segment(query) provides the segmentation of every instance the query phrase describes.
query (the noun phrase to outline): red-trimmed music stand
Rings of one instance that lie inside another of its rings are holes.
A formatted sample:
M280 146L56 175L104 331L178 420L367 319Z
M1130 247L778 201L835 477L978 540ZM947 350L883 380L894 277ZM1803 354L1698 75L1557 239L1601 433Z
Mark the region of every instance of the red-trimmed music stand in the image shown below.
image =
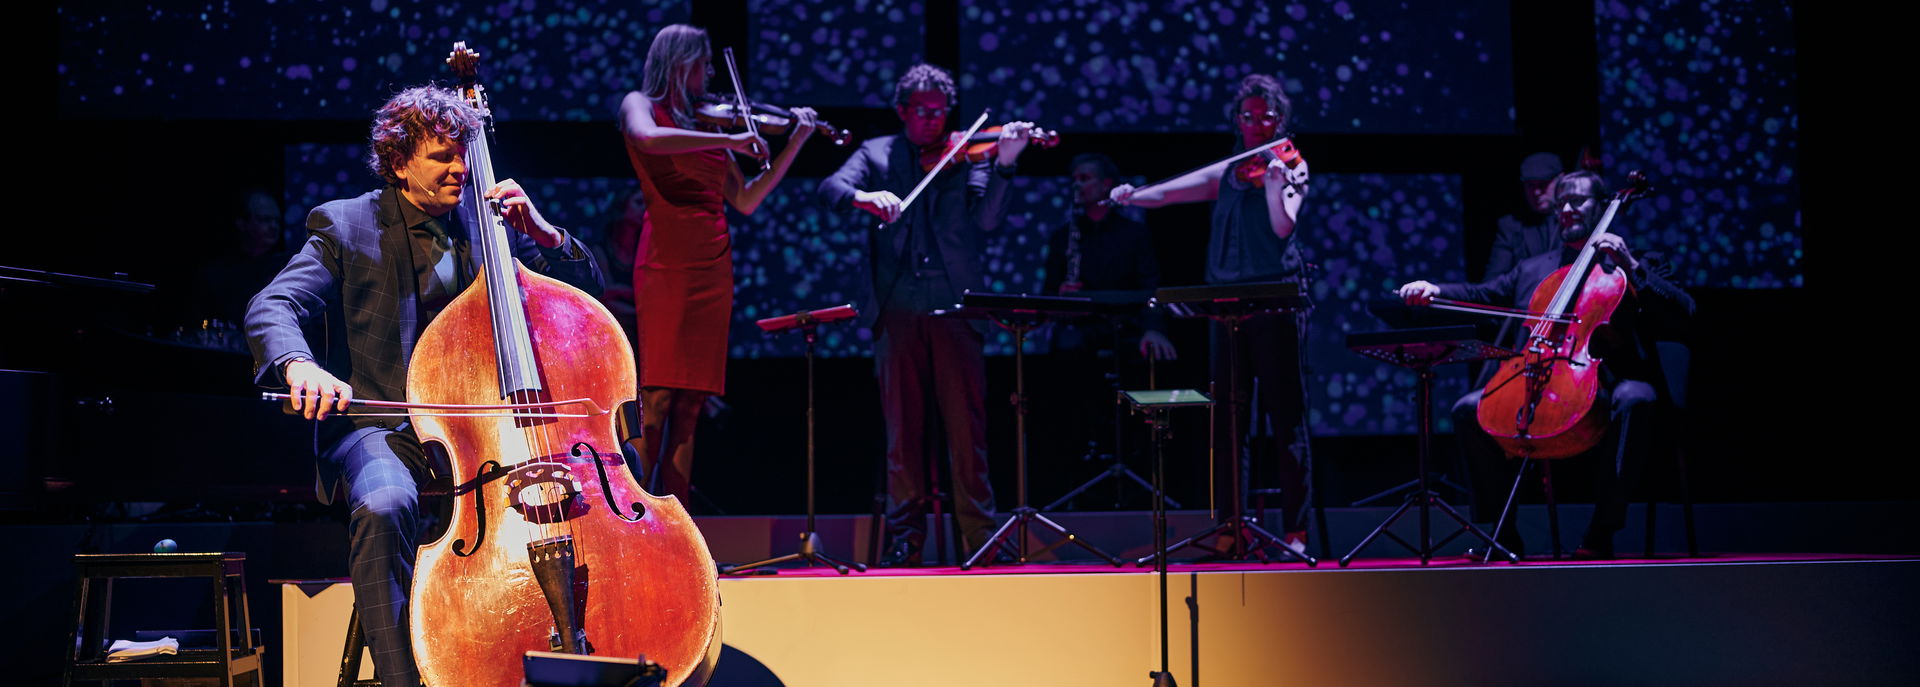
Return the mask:
M829 567L844 575L851 569L866 572L867 565L855 562L845 562L821 552L816 526L816 463L814 379L814 354L818 325L853 319L858 313L850 303L836 307L762 319L756 323L769 334L791 331L801 331L806 344L807 392L806 415L806 526L800 537L797 552L723 569L723 574L733 574L797 560L804 561L807 567L820 566Z

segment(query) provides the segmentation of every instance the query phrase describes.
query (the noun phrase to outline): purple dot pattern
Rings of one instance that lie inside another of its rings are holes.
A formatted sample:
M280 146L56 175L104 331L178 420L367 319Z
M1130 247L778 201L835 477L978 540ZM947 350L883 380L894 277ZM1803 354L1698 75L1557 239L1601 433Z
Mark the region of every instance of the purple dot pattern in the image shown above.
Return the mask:
M57 7L59 108L62 116L121 118L363 119L395 91L432 80L449 84L456 78L443 62L453 43L463 40L481 55L481 80L494 93L492 104L498 117L578 121L609 118L621 95L639 86L647 45L658 28L688 19L687 5L681 2L588 0L519 0L424 2L416 0L368 0L340 3L305 0L174 4L92 3Z
M730 356L738 358L802 356L805 343L791 337L767 337L752 323L765 317L861 301L868 287L863 281L867 249L867 232L875 228L871 215L848 208L827 208L817 200L818 178L787 177L750 218L730 214L736 277L734 319L730 334ZM1019 177L1014 180L1012 208L1000 230L985 236L983 262L990 291L1037 293L1042 287L1047 233L1065 214L1069 181L1063 177ZM851 327L824 328L815 354L833 357L871 356L871 332ZM988 337L987 355L1012 355L1012 334L995 329Z
M790 107L890 107L894 83L908 68L924 59L925 3L911 0L754 0L748 3L751 64L740 64L751 98ZM730 90L731 85L715 85L713 90Z
M1633 210L1622 233L1636 250L1661 250L1670 257L1682 282L1691 286L1750 288L1802 287L1802 240L1797 151L1796 53L1790 3L1774 0L1749 3L1598 0L1596 4L1604 150L1602 157L1610 182L1623 183L1627 171L1646 172L1657 193Z
M1508 4L1491 0L1437 3L1410 0L1296 1L1214 0L1205 2L1123 3L1083 0L1062 3L962 0L960 85L963 93L986 98L1002 119L1027 119L1061 130L1148 132L1229 130L1224 111L1240 79L1250 73L1278 74L1293 105L1296 130L1345 133L1504 134L1513 130Z
M1410 280L1457 281L1464 280L1463 227L1460 178L1454 175L1370 174L1318 174L1294 234L1312 268L1309 289L1315 307L1308 324L1307 358L1310 426L1316 435L1395 434L1417 432L1417 377L1412 371L1363 357L1345 348L1346 335L1387 328L1366 310L1368 302L1389 298L1393 289ZM1467 383L1465 365L1441 370L1433 391L1437 403L1449 403L1466 391ZM1436 412L1437 431L1451 431L1451 421L1443 404Z

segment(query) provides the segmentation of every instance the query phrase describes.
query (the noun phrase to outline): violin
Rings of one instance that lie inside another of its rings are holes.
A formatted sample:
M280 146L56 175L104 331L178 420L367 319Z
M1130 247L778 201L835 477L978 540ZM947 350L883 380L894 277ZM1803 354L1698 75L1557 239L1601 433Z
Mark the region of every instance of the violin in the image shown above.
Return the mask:
M1276 143L1256 149L1255 154L1242 160L1232 168L1233 178L1243 185L1255 188L1264 188L1267 169L1274 160L1282 161L1289 168L1296 168L1302 158L1290 138L1281 139Z
M746 109L717 96L707 95L695 108L695 117L697 121L722 129L748 129L750 120L753 128L760 132L781 135L787 134L798 117L788 109L761 103L750 103ZM814 123L815 133L827 136L835 145L844 146L851 142L853 136L849 130L837 128L824 120L816 119Z
M521 656L530 649L628 658L644 655L667 670L666 685L702 684L718 657L719 598L714 563L704 539L678 499L647 494L622 458L612 409L634 401L637 377L631 345L619 322L594 298L560 281L533 272L515 260L499 206L477 201L495 182L486 141L492 120L475 73L479 56L458 42L449 61L464 79L463 94L482 113L483 130L467 147L469 217L483 274L437 315L420 336L408 365L407 404L420 441L445 448L455 481L455 505L445 534L419 548L408 608L415 660L428 687L514 687L520 684Z
M955 160L970 163L982 162L998 154L997 146L1004 127L996 126L965 134L955 132L945 141L922 147L918 156L923 172L931 173L947 155L950 150L958 149L953 156ZM1028 131L1029 144L1044 148L1050 148L1058 145L1060 138L1056 132L1035 127Z

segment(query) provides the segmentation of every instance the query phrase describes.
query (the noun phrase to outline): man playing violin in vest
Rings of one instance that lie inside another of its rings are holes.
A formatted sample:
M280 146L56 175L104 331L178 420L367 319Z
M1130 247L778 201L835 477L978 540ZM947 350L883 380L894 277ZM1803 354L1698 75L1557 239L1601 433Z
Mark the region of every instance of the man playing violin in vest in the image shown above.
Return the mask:
M926 509L923 434L931 417L943 422L950 455L955 515L969 551L984 545L991 532L994 502L988 478L984 404L986 323L929 316L932 310L953 306L965 290L986 288L982 234L995 230L1004 218L1015 164L1027 145L1032 123L1006 123L993 158L972 164L949 163L908 207L902 201L925 175L922 158L938 159L950 139L947 123L958 92L949 73L923 63L910 68L896 84L893 102L905 132L866 141L837 172L820 183L820 195L831 207L862 209L886 225L868 232L867 298L860 309L863 325L873 328L876 368L886 422L890 529L894 543L883 565L917 565L921 559Z
M457 95L434 87L416 87L397 94L375 113L368 165L388 183L384 189L323 204L308 214L308 240L271 282L250 303L245 325L259 385L290 387L294 409L317 421L348 408L355 398L404 402L408 360L422 331L478 273L463 220L468 214L466 142L481 134L481 115ZM350 504L348 561L359 618L380 680L387 686L420 685L410 646L406 606L419 533L418 485L430 477L430 460L404 417L332 417L318 426L318 496L329 503L335 482L342 481ZM543 218L519 184L504 179L483 195L501 202L515 257L527 266L597 295L602 279L585 245ZM325 338L318 356L305 331Z
M1621 236L1608 232L1595 240L1595 249L1611 269L1624 270L1635 297L1616 309L1607 328L1593 342L1593 355L1602 360L1601 385L1595 408L1609 411L1610 428L1597 445L1576 460L1589 461L1594 479L1596 508L1576 557L1612 558L1614 535L1625 523L1625 488L1636 481L1653 437L1648 406L1664 396L1665 379L1653 342L1679 333L1694 310L1694 300L1646 260L1635 255ZM1408 304L1423 305L1439 298L1527 309L1538 286L1560 268L1574 262L1602 215L1608 194L1604 181L1593 172L1577 171L1560 176L1553 185L1554 219L1562 249L1524 259L1511 269L1478 284L1438 284L1413 280L1396 291ZM1481 427L1477 414L1484 388L1468 393L1453 406L1455 432L1471 473L1474 521L1491 524L1499 519L1511 482L1511 469L1500 464L1503 451ZM1499 543L1516 554L1523 554L1524 543L1510 525L1499 534ZM1500 344L1512 349L1520 346L1529 329L1510 325Z

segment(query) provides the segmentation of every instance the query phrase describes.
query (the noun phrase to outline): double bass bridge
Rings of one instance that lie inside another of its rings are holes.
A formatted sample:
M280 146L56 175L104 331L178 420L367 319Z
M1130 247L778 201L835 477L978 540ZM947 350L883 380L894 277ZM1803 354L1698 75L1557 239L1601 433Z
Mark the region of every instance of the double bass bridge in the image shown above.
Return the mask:
M544 525L564 522L585 512L586 505L580 497L582 489L568 466L549 462L533 462L511 469L506 476L507 492L510 506L529 522Z

